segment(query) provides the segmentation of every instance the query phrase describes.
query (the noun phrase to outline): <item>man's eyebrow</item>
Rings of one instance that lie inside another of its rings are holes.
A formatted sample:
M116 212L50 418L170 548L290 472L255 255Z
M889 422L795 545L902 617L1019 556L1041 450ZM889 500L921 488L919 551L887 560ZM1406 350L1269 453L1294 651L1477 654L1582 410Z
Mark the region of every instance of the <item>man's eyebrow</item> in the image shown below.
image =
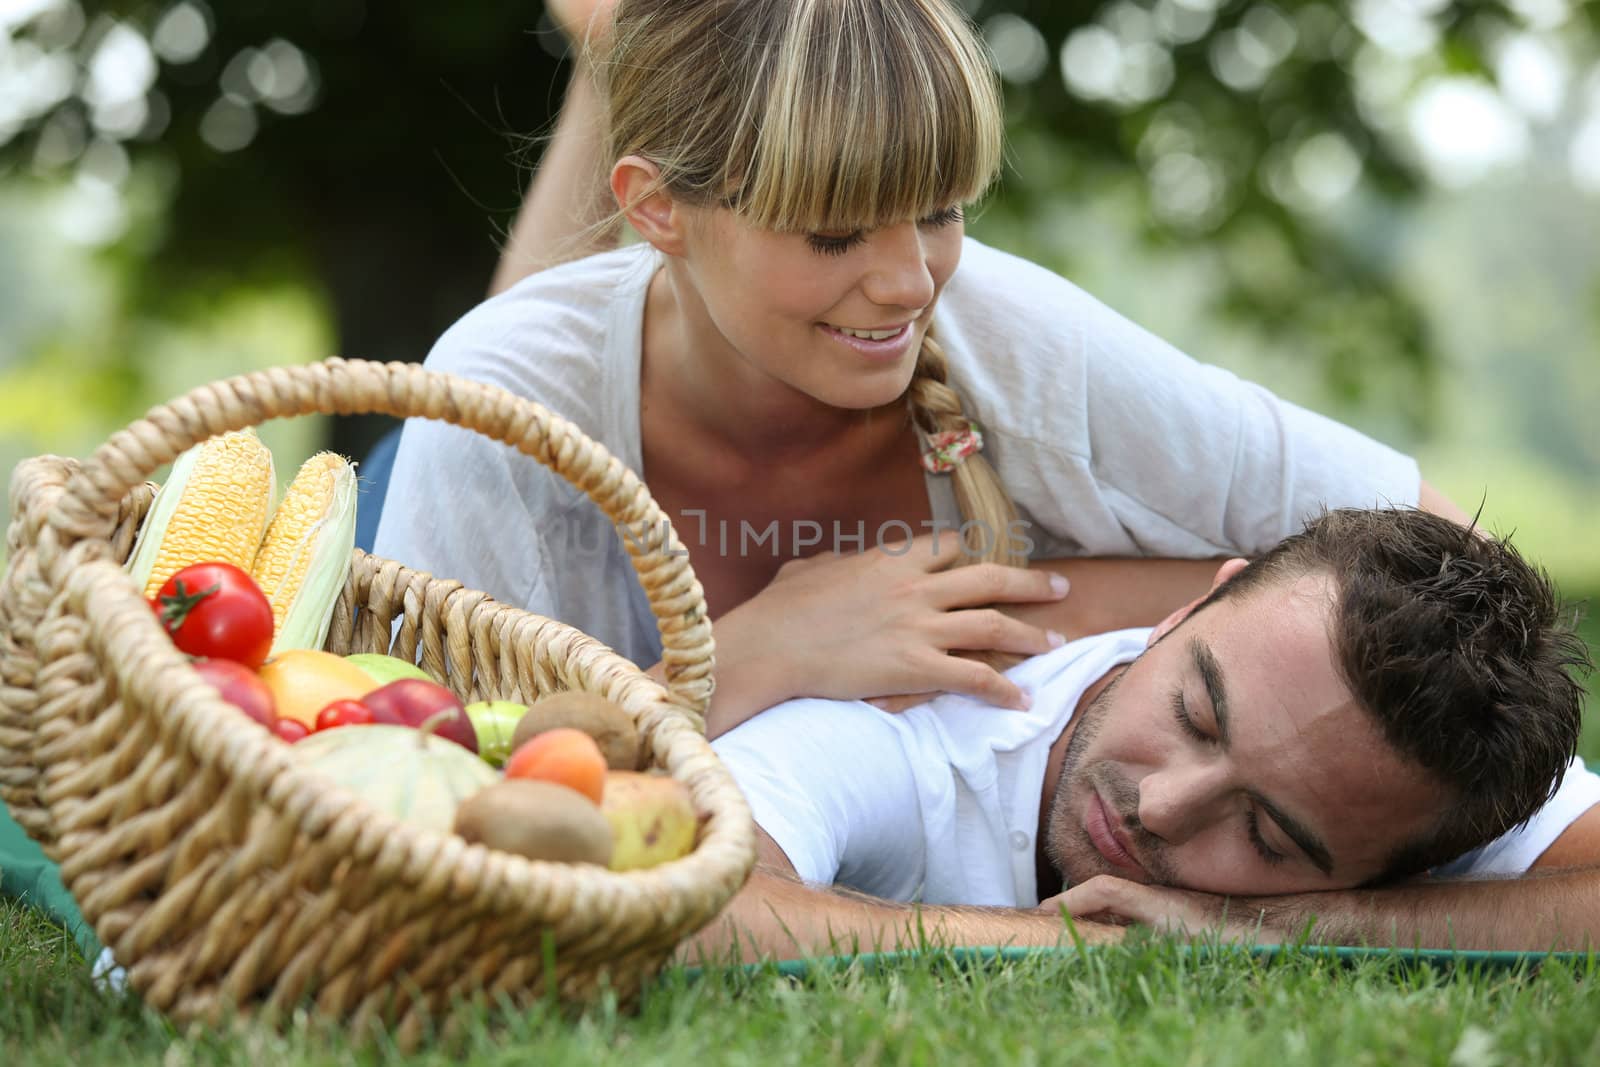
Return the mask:
M1190 641L1190 651L1197 671L1201 677L1214 718L1220 743L1226 748L1230 743L1230 709L1220 667L1210 649L1197 637Z
M1267 799L1252 791L1249 795L1300 849L1323 874L1331 876L1333 864L1331 855L1316 834L1280 810Z
M1197 636L1189 642L1190 652L1211 706L1219 741L1225 749L1230 745L1230 710L1221 668L1210 648ZM1325 875L1330 875L1333 867L1331 854L1316 834L1285 813L1270 801L1253 791L1249 795Z

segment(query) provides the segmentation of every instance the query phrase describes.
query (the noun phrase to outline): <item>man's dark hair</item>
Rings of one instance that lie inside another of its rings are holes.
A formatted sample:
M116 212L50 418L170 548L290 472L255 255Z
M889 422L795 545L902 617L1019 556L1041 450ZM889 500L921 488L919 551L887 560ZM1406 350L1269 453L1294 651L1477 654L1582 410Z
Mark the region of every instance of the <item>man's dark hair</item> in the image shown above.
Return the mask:
M1454 794L1433 834L1393 854L1380 881L1403 877L1456 858L1523 823L1551 797L1579 741L1583 688L1578 675L1593 668L1585 644L1575 631L1577 612L1563 609L1548 574L1524 560L1509 542L1413 508L1327 511L1221 586L1201 605L1242 594L1265 583L1317 572L1332 574L1338 591L1330 626L1336 663L1355 699L1376 719L1387 741L1399 754L1426 769Z

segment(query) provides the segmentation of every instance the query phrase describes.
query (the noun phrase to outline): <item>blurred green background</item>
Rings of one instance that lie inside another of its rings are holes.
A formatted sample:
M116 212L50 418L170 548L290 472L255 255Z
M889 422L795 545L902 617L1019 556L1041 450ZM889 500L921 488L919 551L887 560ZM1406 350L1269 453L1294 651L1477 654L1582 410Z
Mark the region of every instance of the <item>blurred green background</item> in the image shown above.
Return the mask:
M1600 113L1600 4L1563 1L1362 0L1349 4L1212 0L966 0L1005 77L1011 130L1007 178L971 226L982 239L1045 263L1200 359L1224 365L1419 456L1428 478L1546 565L1574 602L1600 595ZM339 355L419 361L444 327L479 300L568 75L562 40L539 5L347 0L86 3L79 0L0 0L0 465L43 451L82 455L152 404L196 384L253 368ZM380 419L304 420L267 428L282 470L326 444L359 458L385 427Z

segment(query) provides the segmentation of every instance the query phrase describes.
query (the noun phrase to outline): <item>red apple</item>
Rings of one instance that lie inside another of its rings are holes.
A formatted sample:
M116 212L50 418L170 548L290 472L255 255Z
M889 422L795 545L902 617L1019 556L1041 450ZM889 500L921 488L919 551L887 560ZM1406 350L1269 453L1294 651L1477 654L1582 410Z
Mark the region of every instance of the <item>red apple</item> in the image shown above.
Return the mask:
M297 720L285 717L281 717L276 723L273 728L274 733L284 742L292 744L307 737L311 732L307 726Z
M476 732L461 703L449 689L430 680L414 678L401 678L380 687L362 696L360 701L372 710L374 723L400 725L420 728L426 725L441 738L453 741L473 752L477 752Z
M222 699L236 706L247 715L269 729L273 729L278 719L271 691L253 670L239 663L221 659L202 659L194 662L193 667L200 676L217 690Z

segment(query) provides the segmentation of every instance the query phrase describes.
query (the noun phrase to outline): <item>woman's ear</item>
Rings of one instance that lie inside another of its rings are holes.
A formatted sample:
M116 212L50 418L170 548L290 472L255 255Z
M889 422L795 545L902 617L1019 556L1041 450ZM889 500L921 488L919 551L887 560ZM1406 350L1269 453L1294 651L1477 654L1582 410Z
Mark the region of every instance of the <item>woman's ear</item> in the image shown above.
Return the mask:
M659 185L660 171L656 164L641 156L631 155L618 160L611 172L609 185L624 216L641 237L662 252L671 255L683 255L685 215L670 194Z
M1198 597L1171 613L1156 626L1147 640L1147 647L1152 646L1192 613L1206 597ZM1233 577L1246 567L1250 561L1242 558L1234 558L1226 561L1218 569L1212 580L1207 596Z

